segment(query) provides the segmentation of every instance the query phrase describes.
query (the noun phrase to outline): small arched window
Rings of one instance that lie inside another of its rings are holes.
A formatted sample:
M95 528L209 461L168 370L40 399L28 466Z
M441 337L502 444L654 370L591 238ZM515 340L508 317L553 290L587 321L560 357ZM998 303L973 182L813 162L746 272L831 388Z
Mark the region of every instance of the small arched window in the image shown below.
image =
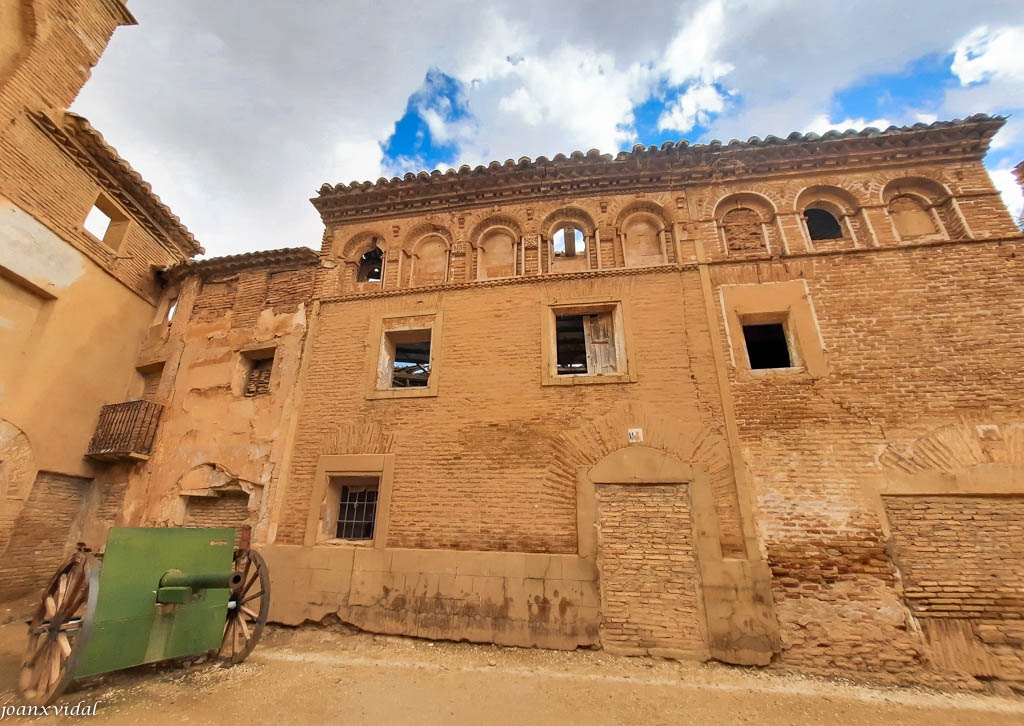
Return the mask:
M584 253L586 249L584 234L580 228L570 224L566 224L556 230L552 237L555 257L573 257Z
M837 218L828 210L818 207L810 207L803 213L811 240L825 240L842 239L844 236L842 228Z
M906 195L901 195L893 198L889 203L888 207L890 215L901 239L905 239L935 234L937 230L932 217L919 200L912 196Z
M357 282L380 282L382 278L383 254L379 248L375 246L360 257L359 267L357 277Z

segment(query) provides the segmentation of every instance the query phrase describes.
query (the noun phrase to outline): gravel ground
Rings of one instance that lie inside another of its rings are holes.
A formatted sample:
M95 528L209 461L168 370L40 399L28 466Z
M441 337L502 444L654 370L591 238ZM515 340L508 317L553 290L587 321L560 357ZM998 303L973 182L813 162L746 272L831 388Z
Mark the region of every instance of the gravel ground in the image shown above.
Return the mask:
M950 724L993 726L1024 723L1024 699L910 689L868 687L840 681L768 673L713 664L680 663L655 659L614 657L599 651L557 652L346 633L322 628L269 628L262 642L245 663L229 669L211 663L146 666L88 680L66 694L58 704L99 703L94 723L127 724L236 723L453 724L631 724L839 724L944 726ZM23 625L16 620L0 626L0 706L18 705L13 689L25 634ZM51 716L41 720L57 723L76 719Z

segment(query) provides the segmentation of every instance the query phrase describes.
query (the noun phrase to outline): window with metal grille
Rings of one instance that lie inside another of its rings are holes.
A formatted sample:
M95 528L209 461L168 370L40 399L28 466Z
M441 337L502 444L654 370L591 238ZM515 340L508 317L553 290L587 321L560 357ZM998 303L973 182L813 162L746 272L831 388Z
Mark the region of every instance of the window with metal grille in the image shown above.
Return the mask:
M246 378L244 388L244 395L250 397L269 394L270 390L270 383L274 358L272 352L269 358L249 359L249 369Z
M358 540L369 540L373 538L378 496L378 484L344 485L340 485L336 535L337 539Z

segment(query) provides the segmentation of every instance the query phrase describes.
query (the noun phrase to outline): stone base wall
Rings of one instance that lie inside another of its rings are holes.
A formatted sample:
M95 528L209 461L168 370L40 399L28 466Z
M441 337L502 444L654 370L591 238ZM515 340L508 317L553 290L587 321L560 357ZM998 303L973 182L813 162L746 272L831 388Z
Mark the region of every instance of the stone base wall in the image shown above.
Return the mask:
M344 622L367 631L436 639L463 640L514 646L565 649L597 645L600 602L595 561L575 556L519 553L502 553L339 546L308 547L272 545L259 548L270 568L272 588L270 620L288 625L321 620L332 613Z

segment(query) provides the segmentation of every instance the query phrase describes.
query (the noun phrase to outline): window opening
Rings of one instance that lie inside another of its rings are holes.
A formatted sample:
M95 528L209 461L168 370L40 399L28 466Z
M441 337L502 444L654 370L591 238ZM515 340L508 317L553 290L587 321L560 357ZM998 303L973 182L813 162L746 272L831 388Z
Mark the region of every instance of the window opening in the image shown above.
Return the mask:
M359 268L357 278L357 282L380 282L382 277L383 253L379 248L375 247L364 254L360 259Z
M786 368L792 367L791 359L784 325L780 323L743 325L743 333L751 369L763 369Z
M85 229L98 239L103 240L110 226L113 222L112 218L98 207L94 205L88 214L83 225Z
M825 209L811 207L805 211L804 215L811 240L823 240L840 239L844 237L841 225L834 215Z
M379 483L372 484L356 484L342 485L339 494L339 504L335 536L339 539L354 540L373 540L377 506Z
M569 315L556 315L556 371L558 375L594 375L613 374L617 372L617 360L612 311L602 311L597 313Z
M387 333L389 345L394 348L391 377L391 388L428 387L430 371L431 329L412 331L395 331Z
M257 359L250 359L250 366L246 378L244 389L244 396L250 397L269 394L270 390L270 383L274 358L272 352L269 357Z
M585 252L586 248L583 231L579 228L572 225L566 225L557 229L554 233L552 238L555 257L574 257Z

